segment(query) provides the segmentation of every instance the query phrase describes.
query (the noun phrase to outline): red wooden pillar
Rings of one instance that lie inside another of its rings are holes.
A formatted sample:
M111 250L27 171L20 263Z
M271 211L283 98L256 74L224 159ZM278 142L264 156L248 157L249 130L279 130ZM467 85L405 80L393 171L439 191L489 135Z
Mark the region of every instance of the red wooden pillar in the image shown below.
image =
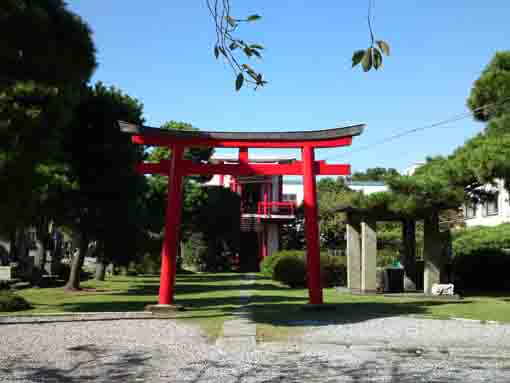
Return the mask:
M177 247L179 243L179 235L182 211L182 175L179 171L179 163L181 162L184 148L180 146L173 146L170 161L170 166L168 176L168 189L167 204L165 218L164 240L163 244L161 270L159 297L159 305L168 305L173 304L174 296L174 289L176 269L176 263Z
M307 252L307 277L309 293L309 302L312 304L323 304L323 299L320 274L320 258L319 239L318 222L317 203L315 177L313 165L314 163L314 149L310 146L304 146L302 149L303 173L304 183L304 199L306 244Z

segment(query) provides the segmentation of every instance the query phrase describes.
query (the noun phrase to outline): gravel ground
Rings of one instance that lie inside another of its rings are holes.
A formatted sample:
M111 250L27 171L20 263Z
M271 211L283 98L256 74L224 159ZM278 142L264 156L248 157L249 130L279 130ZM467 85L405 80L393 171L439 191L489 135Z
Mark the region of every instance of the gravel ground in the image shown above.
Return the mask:
M490 325L456 321L444 321L394 317L341 325L330 325L312 329L307 335L285 343L263 343L243 353L211 342L196 328L168 320L149 320L145 319L38 323L0 324L0 382L197 382L409 382L510 382L510 326Z

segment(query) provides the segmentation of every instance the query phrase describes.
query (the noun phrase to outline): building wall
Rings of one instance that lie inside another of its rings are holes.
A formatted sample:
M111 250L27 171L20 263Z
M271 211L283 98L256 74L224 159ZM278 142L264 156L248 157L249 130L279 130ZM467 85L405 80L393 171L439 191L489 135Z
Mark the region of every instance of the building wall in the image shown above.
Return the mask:
M483 205L481 202L476 204L476 215L472 218L467 218L466 213L466 208L464 207L465 222L467 227L480 226L495 226L506 222L510 222L510 197L508 191L504 187L504 182L501 180L497 180L494 186L490 185L484 186L488 189L498 192L498 211L497 215L484 216Z
M360 191L364 194L369 194L388 190L388 186L382 182L378 182L374 181L372 182L368 181L366 182L355 182L347 183L347 186L351 189L356 191ZM299 206L304 198L304 189L302 181L298 180L283 180L283 194L292 194L296 195L296 201Z
M362 182L364 181L356 182L358 181L354 181L346 184L351 189L356 191L360 191L364 194L368 195L373 193L387 191L388 187L384 182L372 181Z
M285 195L294 195L296 196L296 200L297 206L301 204L304 198L304 193L303 184L286 183L284 179L282 191L285 198Z

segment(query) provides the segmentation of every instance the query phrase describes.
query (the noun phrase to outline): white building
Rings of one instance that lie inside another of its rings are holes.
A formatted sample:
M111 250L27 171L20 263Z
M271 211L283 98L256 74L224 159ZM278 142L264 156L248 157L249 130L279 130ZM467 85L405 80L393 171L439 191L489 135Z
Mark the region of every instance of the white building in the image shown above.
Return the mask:
M295 201L298 206L303 202L304 194L303 187L303 183L301 179L288 179L284 176L283 183L283 195L282 200L289 201ZM346 186L355 191L361 191L362 193L367 195L372 193L384 191L388 190L387 186L384 182L374 181L349 181L351 182L346 182Z
M510 197L508 192L505 188L504 181L499 179L495 181L493 185L489 184L483 186L484 190L489 193L493 196L483 201L468 203L462 208L466 226L470 227L477 226L495 226L504 223L510 222ZM425 163L416 163L406 170L406 175L413 175L417 168L423 165Z
M505 189L503 180L496 180L494 185L485 185L484 188L487 192L492 193L492 197L484 201L468 203L463 209L466 226L470 227L475 226L495 226L503 223L510 222L510 209L509 194L507 190Z

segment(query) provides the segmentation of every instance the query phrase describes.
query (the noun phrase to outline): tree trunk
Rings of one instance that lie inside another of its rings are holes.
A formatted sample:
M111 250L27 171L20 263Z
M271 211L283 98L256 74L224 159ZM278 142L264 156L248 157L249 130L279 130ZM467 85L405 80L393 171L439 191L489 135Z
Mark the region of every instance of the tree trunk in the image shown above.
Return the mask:
M16 228L14 227L13 229L9 231L9 242L10 246L9 253L9 262L13 262L16 260L17 252L17 239Z
M37 225L36 230L37 241L40 245L40 256L36 256L35 268L39 269L41 273L45 273L46 258L46 254L49 238L48 227L48 223L43 219L40 225Z
M74 291L80 289L80 275L85 255L86 255L88 248L89 241L86 235L82 233L79 242L79 249L77 254L73 258L68 282L66 283L65 288L67 290Z
M96 263L96 266L95 279L99 281L104 281L105 279L105 275L106 269L105 264L102 259L98 259Z
M95 252L96 262L95 279L99 281L105 281L106 267L104 253L104 247L100 241L96 242Z

